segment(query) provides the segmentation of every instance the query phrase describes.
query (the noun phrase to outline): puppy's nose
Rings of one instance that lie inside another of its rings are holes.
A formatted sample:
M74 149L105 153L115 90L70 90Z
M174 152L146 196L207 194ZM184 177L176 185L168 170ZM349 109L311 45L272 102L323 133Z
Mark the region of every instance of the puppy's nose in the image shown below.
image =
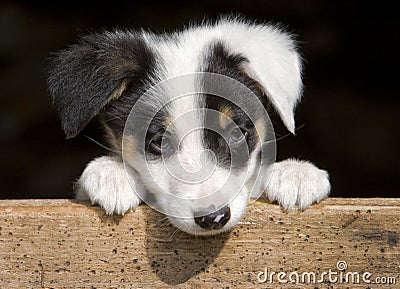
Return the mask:
M196 223L197 224L202 228L208 230L217 230L223 227L229 220L231 215L229 207L223 207L223 208L208 214L206 213L212 211L210 208L197 211L194 215L194 219Z

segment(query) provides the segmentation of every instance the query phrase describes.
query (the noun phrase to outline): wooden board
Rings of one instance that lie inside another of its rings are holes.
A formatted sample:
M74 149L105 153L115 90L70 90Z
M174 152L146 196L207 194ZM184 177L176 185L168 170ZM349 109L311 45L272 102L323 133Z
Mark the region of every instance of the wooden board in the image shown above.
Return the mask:
M0 200L0 288L189 288L392 288L400 288L400 199L328 199L302 212L297 210L283 212L277 204L257 203L249 206L245 218L228 234L211 237L194 237L175 230L162 215L144 206L123 216L107 216L97 207L68 200ZM373 284L376 280L396 284ZM290 280L296 281L298 275L300 284L292 284ZM361 283L355 284L357 277L357 272Z

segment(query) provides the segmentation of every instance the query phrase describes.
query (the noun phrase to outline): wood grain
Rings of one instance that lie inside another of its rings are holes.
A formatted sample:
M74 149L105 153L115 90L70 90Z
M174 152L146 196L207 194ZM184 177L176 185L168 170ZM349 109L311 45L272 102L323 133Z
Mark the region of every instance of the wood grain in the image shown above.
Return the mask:
M175 230L162 215L143 205L124 216L107 216L97 207L68 200L0 200L0 288L228 288L400 288L400 199L328 199L302 212L295 209L285 213L276 205L261 203L250 205L244 218L230 233L212 237L194 237ZM321 273L330 271L341 273L356 272L369 272L373 275L367 280L375 281L377 277L395 277L397 284L368 284L360 280L360 285L341 281L329 282L326 275L323 283L318 283ZM283 284L278 282L276 274L272 282L261 283L256 276L266 269L270 272L285 272L288 276L292 272L315 272L317 281L299 284ZM338 261L345 261L348 268L341 272L337 267Z

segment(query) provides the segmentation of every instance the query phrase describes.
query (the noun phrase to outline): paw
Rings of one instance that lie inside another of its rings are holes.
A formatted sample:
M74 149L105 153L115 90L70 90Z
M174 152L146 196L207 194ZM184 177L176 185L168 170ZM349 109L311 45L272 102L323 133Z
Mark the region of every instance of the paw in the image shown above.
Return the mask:
M132 188L125 171L123 163L113 157L105 156L91 161L87 166L76 184L76 199L81 200L90 200L92 204L98 204L105 210L107 214L123 214L129 210L137 207L141 201L139 197L136 195L135 190L142 189L138 183L132 184L136 188Z
M300 209L304 209L315 203L320 201L328 196L330 191L330 186L329 177L327 172L318 168L309 162L290 159L276 163L272 167L272 172L271 177L267 185L265 194L270 201L275 201L281 205L286 210L293 208L297 204Z

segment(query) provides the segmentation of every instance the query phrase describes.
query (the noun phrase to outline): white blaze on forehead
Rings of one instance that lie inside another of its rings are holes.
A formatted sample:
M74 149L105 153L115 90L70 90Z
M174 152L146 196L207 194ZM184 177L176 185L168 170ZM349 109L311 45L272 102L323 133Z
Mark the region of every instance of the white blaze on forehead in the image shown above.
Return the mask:
M153 38L154 42L149 43L153 49L157 51L161 57L163 63L162 72L164 75L165 79L168 79L182 75L198 72L200 67L201 67L204 56L204 50L213 38L218 36L217 30L211 30L205 26L203 27L195 27L173 34L171 38Z
M199 77L196 73L191 75L186 75L171 81L166 82L164 90L168 95L169 100L168 107L169 121L170 119L168 130L177 137L179 144L178 154L183 155L188 159L192 158L197 164L200 160L200 156L204 149L201 138L203 134L204 118L203 110L200 106L201 96L200 92L202 91Z

